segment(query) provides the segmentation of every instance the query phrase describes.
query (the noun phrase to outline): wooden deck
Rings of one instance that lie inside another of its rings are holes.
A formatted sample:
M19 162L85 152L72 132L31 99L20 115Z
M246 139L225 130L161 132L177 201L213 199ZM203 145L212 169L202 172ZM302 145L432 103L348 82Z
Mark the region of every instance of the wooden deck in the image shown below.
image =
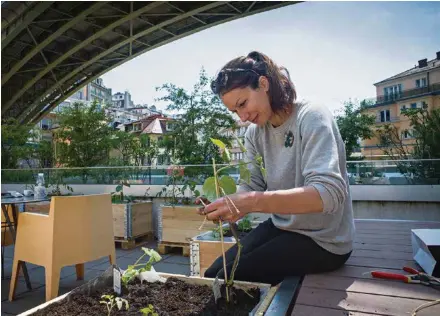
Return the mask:
M414 309L423 304L440 298L440 290L417 284L409 284L399 281L373 279L369 272L375 270L380 270L401 273L407 273L401 270L405 265L421 270L412 258L411 229L422 228L440 228L440 223L424 222L356 220L356 227L357 235L353 254L344 267L331 273L305 276L300 289L292 315L299 316L334 316L351 315L356 316L379 315L411 316ZM436 305L417 312L417 316L440 315L440 305Z

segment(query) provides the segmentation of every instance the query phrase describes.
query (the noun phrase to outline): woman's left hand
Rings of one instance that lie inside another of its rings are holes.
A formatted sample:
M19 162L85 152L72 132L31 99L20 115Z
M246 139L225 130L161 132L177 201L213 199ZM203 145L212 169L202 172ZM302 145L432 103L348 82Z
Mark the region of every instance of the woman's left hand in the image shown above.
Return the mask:
M238 193L222 197L211 203L206 206L199 209L199 214L206 215L207 219L211 221L217 221L220 219L231 223L235 222L243 217L248 213L256 211L256 192L245 192L241 193Z

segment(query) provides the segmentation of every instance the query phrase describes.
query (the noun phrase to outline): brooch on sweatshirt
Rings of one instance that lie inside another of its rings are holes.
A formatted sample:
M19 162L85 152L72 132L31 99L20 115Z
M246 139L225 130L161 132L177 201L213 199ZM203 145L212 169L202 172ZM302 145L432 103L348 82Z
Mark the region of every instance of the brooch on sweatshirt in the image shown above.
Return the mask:
M285 134L285 141L284 145L287 149L287 147L291 147L293 146L294 136L292 131L289 131L289 132Z

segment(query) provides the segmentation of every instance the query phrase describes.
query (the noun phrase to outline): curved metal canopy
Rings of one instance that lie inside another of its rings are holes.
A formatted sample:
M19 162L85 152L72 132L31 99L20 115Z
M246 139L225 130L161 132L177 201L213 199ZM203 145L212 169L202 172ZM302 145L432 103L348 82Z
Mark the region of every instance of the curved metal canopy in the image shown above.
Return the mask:
M41 1L5 1L1 3L2 24L1 60L2 66L2 101L1 108L2 118L14 117L23 122L36 122L57 105L80 88L110 70L148 51L186 36L219 24L261 12L296 3L289 1L220 2L190 1L178 2L154 1L117 1L113 2L99 1Z

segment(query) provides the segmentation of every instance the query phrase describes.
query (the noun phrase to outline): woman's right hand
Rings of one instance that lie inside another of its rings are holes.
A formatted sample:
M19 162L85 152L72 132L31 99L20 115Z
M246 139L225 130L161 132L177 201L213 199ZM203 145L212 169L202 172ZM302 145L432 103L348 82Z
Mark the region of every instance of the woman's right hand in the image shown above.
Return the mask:
M207 198L199 196L199 197L196 198L195 203L197 205L198 205L202 204L203 206L203 207L211 203Z

